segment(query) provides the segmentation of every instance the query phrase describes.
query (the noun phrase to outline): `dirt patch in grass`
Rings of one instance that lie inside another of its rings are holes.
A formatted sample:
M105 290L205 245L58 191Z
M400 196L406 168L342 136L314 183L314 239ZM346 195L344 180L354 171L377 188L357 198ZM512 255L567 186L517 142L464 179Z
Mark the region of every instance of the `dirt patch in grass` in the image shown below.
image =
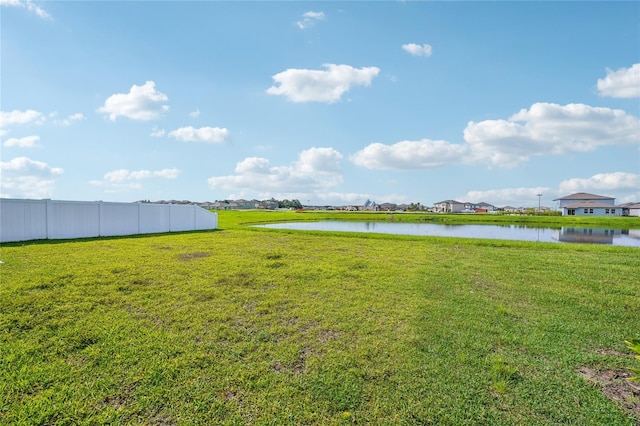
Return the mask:
M202 252L196 252L192 253L184 253L179 255L178 258L179 260L184 261L193 260L191 259L205 258L210 256L210 253Z
M320 335L319 339L321 343L328 343L329 341L333 341L339 338L340 334L339 332L332 330L323 330Z
M272 371L277 373L288 372L295 374L300 374L305 372L306 370L307 359L311 356L314 355L314 351L310 348L305 346L301 350L296 360L288 365L283 364L280 360L276 361L272 366Z
M128 384L117 394L108 396L101 402L101 406L109 406L117 410L125 408L130 402L134 397L134 393L137 386L136 384Z
M633 414L640 423L640 386L627 380L631 376L630 372L617 370L599 370L584 366L577 370L578 374L586 379L590 382L597 385L605 396L610 399L619 402L622 406Z
M161 414L156 414L149 419L150 423L149 424L160 426L172 426L177 424L177 422L172 418L168 416Z

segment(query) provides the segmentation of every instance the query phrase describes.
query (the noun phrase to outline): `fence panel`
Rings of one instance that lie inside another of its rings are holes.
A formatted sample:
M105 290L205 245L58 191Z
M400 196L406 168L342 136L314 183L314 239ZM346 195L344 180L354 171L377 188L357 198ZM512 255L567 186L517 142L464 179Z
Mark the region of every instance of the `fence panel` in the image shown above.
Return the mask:
M200 208L195 208L195 221L194 230L218 229L218 217L217 213L213 215L210 211Z
M195 218L194 210L188 206L174 205L170 205L170 232L181 231L194 230Z
M168 232L170 228L170 214L169 205L157 204L140 204L139 207L140 211L139 222L139 233L155 233Z
M62 201L48 201L47 221L48 239L60 239L90 237L96 237L100 235L100 211L99 204L95 202L89 203L84 202Z
M216 229L218 224L217 213L213 213L195 205L151 204L143 203L82 202L68 201L34 200L0 199L0 242L24 241L39 239L57 239L128 235L143 233L154 233L195 230Z
M138 221L139 209L139 204L113 203L104 202L100 204L100 236L109 236L130 235L139 233L139 225Z
M47 239L47 207L45 201L35 200L24 200L0 199L0 242L21 241L26 240Z

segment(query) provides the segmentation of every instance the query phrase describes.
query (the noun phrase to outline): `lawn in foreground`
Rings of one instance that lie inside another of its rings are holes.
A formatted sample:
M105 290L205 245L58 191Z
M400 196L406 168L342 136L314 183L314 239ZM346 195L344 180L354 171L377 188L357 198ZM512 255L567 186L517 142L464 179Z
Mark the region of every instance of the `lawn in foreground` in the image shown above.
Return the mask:
M579 374L580 369L623 371L635 362L623 342L640 334L639 251L635 248L457 239L314 233L249 229L236 225L225 228L225 215L221 214L219 231L150 236L4 245L0 253L0 280L0 423L9 424L364 424L635 424L638 420L625 408L640 403L636 400L614 402Z

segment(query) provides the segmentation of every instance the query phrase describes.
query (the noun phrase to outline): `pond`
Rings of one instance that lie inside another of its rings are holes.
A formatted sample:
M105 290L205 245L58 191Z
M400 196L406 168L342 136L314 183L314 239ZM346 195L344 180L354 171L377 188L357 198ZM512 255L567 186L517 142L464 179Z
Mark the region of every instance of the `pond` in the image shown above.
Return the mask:
M417 223L362 222L352 221L309 221L305 222L292 222L258 225L254 226L266 228L315 231L331 231L377 233L400 235L458 237L467 238L496 239L527 241L571 243L606 244L620 246L640 247L640 229L623 230L619 229L578 227L544 228L530 227L519 225L452 225Z

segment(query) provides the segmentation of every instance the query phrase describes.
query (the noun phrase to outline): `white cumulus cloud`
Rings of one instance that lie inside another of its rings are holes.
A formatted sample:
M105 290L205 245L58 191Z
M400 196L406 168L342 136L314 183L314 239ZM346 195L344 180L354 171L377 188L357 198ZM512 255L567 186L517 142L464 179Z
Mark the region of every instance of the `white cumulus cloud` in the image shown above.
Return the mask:
M154 126L150 134L151 137L155 137L159 138L164 136L165 134L165 130L163 129L161 129L156 126Z
M31 135L33 136L29 136L18 138L10 138L3 142L3 147L7 147L32 148L38 146L37 142L40 140L40 137L36 135Z
M640 63L636 63L629 68L621 68L615 71L608 69L606 71L606 78L598 79L597 84L598 93L602 96L617 98L635 98L640 97Z
M86 117L81 113L75 113L70 115L64 119L55 121L55 123L64 126L69 126L73 124L75 122L81 121L86 119Z
M302 17L303 19L297 22L297 26L301 29L305 29L313 25L318 21L324 20L326 16L325 16L324 12L320 12L308 11L303 14Z
M342 158L342 154L332 148L324 147L319 148L311 148L300 153L298 162L296 164L296 168L303 173L340 173L340 161Z
M52 19L51 15L47 12L41 7L29 0L0 0L0 6L11 7L20 7L25 9L32 13L36 14L40 18L49 20Z
M55 185L55 177L64 173L63 168L52 167L43 162L31 159L27 157L17 157L7 162L0 162L0 174L2 178L0 181L0 195L3 197L26 198L51 198Z
M200 111L197 107L196 110L195 110L188 114L191 116L189 117L196 118L200 116Z
M487 120L480 122L469 122L464 131L464 138L469 146L474 161L483 162L502 167L514 167L528 160L531 156L552 155L591 151L603 146L636 144L640 136L640 120L636 117L629 115L625 111L579 104L560 105L549 103L536 103L528 109L523 109L506 120Z
M2 168L2 172L6 173L12 176L16 173L27 173L45 177L50 176L59 175L63 173L63 169L59 168L52 168L43 162L31 159L27 157L17 157L8 162L1 162Z
M468 151L466 146L458 144L453 144L440 140L423 139L419 141L403 141L390 145L379 143L373 143L352 155L349 159L356 165L370 169L391 170L416 169L437 167L441 165L461 162Z
M168 133L168 137L174 138L179 141L186 142L200 142L216 144L227 142L229 140L230 134L229 130L225 128L211 127L207 127L195 128L191 126L187 126L172 131Z
M175 168L166 168L164 169L155 171L147 170L130 171L126 169L120 169L108 172L104 176L104 181L115 182L122 182L128 180L139 180L157 177L169 179L174 179L178 177L180 170Z
M39 111L29 109L23 111L19 110L7 111L0 111L0 127L5 128L14 125L22 125L31 123L36 124L41 124L44 122L45 118L42 113L38 112Z
M213 189L220 190L239 191L244 194L269 198L278 194L288 193L300 194L298 198L303 199L310 194L314 194L336 186L342 182L342 177L340 173L340 162L343 156L333 148L311 148L300 153L296 162L288 166L277 166L271 165L268 159L257 157L250 157L243 160L236 165L235 174L208 178L208 184Z
M119 116L126 117L133 120L151 120L159 118L163 112L168 111L169 106L163 103L168 101L168 96L158 91L155 87L155 82L151 81L147 81L144 85L140 86L134 84L128 93L122 94L115 94L107 98L103 106L98 109L98 112L108 114L110 121L115 121Z
M104 176L102 180L93 180L89 182L92 185L102 187L108 192L114 192L135 189L142 189L141 180L155 178L176 179L182 171L176 168L167 168L155 171L149 170L142 170L132 171L125 169L119 169L107 172Z
M254 175L259 174L266 174L270 173L271 169L270 163L268 159L259 157L249 157L237 163L235 168L235 172L239 174L250 174Z
M414 56L423 56L427 57L431 56L432 52L432 47L428 44L423 44L421 45L412 43L402 45L402 49Z
M561 182L559 186L559 191L563 193L586 192L609 191L620 191L625 190L636 191L640 191L640 174L625 172L614 172L612 173L602 173L596 174L588 178L572 178Z
M265 92L269 94L285 96L289 101L298 103L309 102L318 102L333 103L339 100L343 94L349 91L352 86L370 86L373 79L381 71L376 67L355 68L349 65L324 64L325 70L293 69L288 69L273 76L275 84Z
M403 141L392 145L373 143L350 156L350 160L356 165L370 169L395 170L429 168L449 164L484 164L508 168L513 168L527 161L530 157L592 151L603 146L636 145L640 139L640 120L624 111L581 104L562 105L547 103L536 103L528 109L523 109L507 119L487 120L479 122L469 122L464 130L464 144L456 144L440 140Z

